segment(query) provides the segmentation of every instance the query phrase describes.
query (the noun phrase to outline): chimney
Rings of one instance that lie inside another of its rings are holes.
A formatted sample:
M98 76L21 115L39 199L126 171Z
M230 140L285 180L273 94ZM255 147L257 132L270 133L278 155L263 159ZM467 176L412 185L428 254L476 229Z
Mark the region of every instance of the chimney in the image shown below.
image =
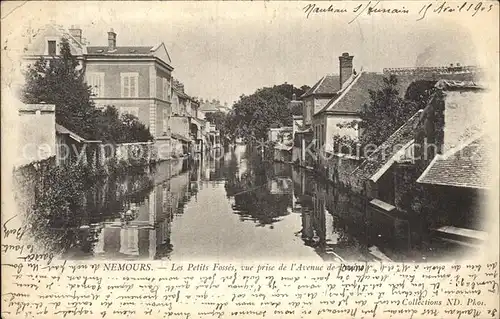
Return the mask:
M295 101L296 99L296 95L294 92L292 95L292 101Z
M116 34L113 29L109 29L111 30L108 33L108 51L112 51L116 50Z
M74 38L81 44L82 44L82 29L79 28L73 25L69 30L70 35Z
M178 87L181 92L184 93L184 84L180 82L178 82Z
M352 63L354 56L350 56L349 53L346 52L339 56L340 68L340 86L342 87L343 84L351 77L353 70L353 63Z

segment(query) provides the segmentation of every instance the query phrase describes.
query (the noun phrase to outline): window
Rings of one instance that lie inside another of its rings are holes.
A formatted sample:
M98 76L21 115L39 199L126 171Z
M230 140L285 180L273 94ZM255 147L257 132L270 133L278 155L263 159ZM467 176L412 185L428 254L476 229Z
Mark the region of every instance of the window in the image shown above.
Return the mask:
M170 80L166 78L162 78L163 95L163 99L167 101L170 101L171 95L171 89Z
M181 115L185 116L186 114L186 107L185 102L181 102L180 105L180 115Z
M87 84L91 87L93 96L98 97L103 97L104 95L104 73L88 73L87 76Z
M169 126L169 115L170 117L169 111L168 109L164 109L163 112L163 132L165 136L168 132Z
M323 144L325 144L324 138L325 136L325 127L323 123L321 126L321 139L322 145L324 150L324 146Z
M174 94L172 105L172 113L175 115L179 115L179 100L177 96L175 95Z
M318 126L314 126L314 133L315 141L316 151L319 147L318 134Z
M47 43L48 51L48 55L57 55L57 42L54 40L48 40Z
M121 96L124 97L138 97L138 73L121 73Z
M129 114L133 115L138 118L139 116L139 108L137 107L120 107L120 114Z

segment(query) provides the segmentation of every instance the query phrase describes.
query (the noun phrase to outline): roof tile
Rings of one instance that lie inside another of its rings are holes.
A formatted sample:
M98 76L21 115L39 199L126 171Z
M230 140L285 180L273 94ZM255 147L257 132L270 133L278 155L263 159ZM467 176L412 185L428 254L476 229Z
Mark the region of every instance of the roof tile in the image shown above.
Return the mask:
M340 90L340 75L327 75L322 77L318 82L305 93L301 97L303 98L311 95L320 94L334 94Z
M490 153L492 149L493 143L490 137L484 136L470 140L463 145L452 150L446 154L436 156L429 166L417 180L418 183L473 188L490 188L492 184L490 165L493 163Z
M352 81L339 95L331 99L324 108L316 114L326 111L340 111L357 112L362 111L363 105L367 104L372 100L369 93L370 89L375 91L382 89L384 84L383 79L384 78L383 74L363 72L356 76Z
M407 144L413 140L414 136L414 129L420 120L421 109L411 117L383 143L366 159L352 172L362 180L369 179L373 177L377 173Z

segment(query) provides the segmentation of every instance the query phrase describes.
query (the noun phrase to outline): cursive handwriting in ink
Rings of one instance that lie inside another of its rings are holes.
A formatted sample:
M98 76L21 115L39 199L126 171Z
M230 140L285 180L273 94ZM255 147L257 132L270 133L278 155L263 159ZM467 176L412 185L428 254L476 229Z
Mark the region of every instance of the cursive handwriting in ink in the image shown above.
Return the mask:
M315 5L317 4L309 4L303 8L307 18L309 18L310 14L313 13L348 13L347 9L343 8L334 8L332 4L326 8L322 8Z
M439 4L433 3L429 3L424 5L419 11L419 16L417 21L420 21L427 17L431 13L435 14L454 13L469 13L473 17L482 12L490 12L493 8L493 4L486 5L485 3L481 2L473 3L469 2L465 2L458 4L449 4L445 1Z

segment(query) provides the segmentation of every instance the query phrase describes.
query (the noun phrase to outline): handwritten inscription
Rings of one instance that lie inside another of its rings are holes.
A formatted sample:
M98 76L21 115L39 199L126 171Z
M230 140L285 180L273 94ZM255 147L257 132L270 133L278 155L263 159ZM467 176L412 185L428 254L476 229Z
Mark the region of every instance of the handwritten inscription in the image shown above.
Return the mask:
M481 13L487 12L491 12L493 8L493 4L489 4L481 2L469 2L457 3L455 2L449 3L445 1L438 3L430 3L426 4L420 8L418 21L422 20L429 14L438 14L436 15L444 14L463 13L467 13L474 17Z
M242 264L168 263L122 263L137 270L126 272L118 270L124 267L114 267L107 263L77 263L66 261L53 261L50 265L37 270L22 263L3 265L11 272L4 279L11 283L6 288L2 297L2 310L7 317L32 318L83 317L90 316L97 318L130 317L178 318L275 317L293 317L312 318L318 317L357 318L389 317L400 318L494 318L498 313L498 263L461 265L391 264L364 263L360 264L307 264L303 263L246 265Z
M344 2L341 4L335 4L321 5L313 3L308 4L302 8L306 18L310 18L315 15L328 14L340 16L347 15L350 19L348 25L363 15L372 16L402 16L415 15L418 22L432 15L437 16L441 15L460 14L467 14L473 18L480 14L485 13L492 12L495 4L483 2L452 2L442 1L438 2L434 1L423 4L418 10L413 7L406 7L406 5L389 2L373 1L369 1L362 4L355 3L351 4Z
M362 14L372 15L373 14L406 14L411 13L406 7L402 6L398 8L393 8L381 7L380 1L376 2L369 1L368 3L356 5L355 7L348 9L344 7L340 8L337 8L332 4L326 7L324 7L314 4L309 4L303 8L307 18L308 18L313 14L329 13L332 14L354 14L354 18L348 23L351 23Z

